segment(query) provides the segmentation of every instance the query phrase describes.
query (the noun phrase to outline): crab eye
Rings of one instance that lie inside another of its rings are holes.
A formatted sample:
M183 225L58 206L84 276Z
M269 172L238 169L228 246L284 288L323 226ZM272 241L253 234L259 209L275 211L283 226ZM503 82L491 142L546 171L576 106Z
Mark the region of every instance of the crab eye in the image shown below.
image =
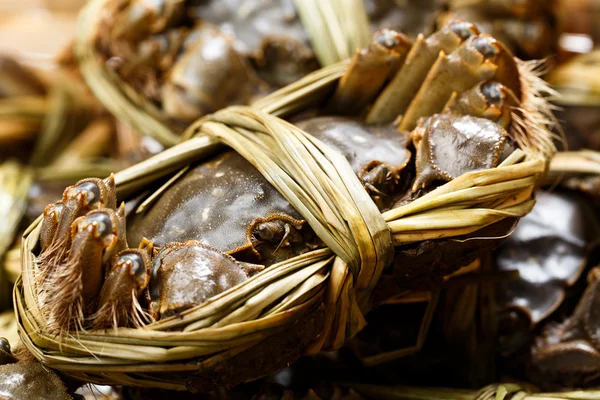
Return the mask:
M491 104L497 104L501 103L502 99L502 91L501 93L502 84L495 82L485 82L481 87L481 91L487 101Z
M96 225L96 231L99 237L103 237L111 233L113 229L111 220L109 215L103 211L99 213L91 214L85 218L83 228L92 225Z
M455 22L450 25L450 30L456 34L460 39L465 40L477 33L476 32L474 25L470 23L466 22Z
M473 40L473 47L487 59L494 57L498 52L498 50L494 44L496 40L490 37L478 37Z
M85 195L86 204L90 205L95 203L100 200L100 189L98 185L92 182L84 182L79 184L68 190L68 196L73 197L80 193L84 193Z
M256 228L256 235L258 239L266 241L275 242L281 240L285 230L282 225L274 221L270 221L259 224Z

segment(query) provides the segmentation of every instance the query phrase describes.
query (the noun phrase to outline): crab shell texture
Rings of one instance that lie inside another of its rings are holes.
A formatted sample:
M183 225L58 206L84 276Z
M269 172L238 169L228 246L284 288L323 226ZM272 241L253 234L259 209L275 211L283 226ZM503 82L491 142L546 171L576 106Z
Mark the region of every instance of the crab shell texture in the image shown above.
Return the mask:
M11 347L8 341L4 338L0 338L0 398L4 399L25 400L44 400L48 399L59 400L71 400L74 398L69 395L67 389L64 384L56 373L46 368L38 362L34 360L19 360L11 351Z
M567 293L579 279L588 263L588 259L600 236L600 226L591 206L585 198L577 193L563 192L540 192L533 210L521 219L516 229L502 244L495 255L496 268L501 271L519 270L520 279L498 282L496 286L496 299L499 315L499 336L501 352L507 356L523 349L533 334L533 330L562 304Z

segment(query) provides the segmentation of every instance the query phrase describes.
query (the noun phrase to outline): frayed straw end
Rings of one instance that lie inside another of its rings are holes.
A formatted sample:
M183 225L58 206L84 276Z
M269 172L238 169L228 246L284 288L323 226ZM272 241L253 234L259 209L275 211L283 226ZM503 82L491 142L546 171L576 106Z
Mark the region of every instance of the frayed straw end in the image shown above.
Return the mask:
M509 129L509 135L519 146L531 156L543 159L548 164L556 150L554 139L560 138L551 131L560 127L552 111L555 107L548 102L548 97L557 97L559 93L552 89L540 76L544 74L548 65L547 60L539 60L525 61L515 58L520 77L522 93L520 106L514 108L511 114L513 122Z

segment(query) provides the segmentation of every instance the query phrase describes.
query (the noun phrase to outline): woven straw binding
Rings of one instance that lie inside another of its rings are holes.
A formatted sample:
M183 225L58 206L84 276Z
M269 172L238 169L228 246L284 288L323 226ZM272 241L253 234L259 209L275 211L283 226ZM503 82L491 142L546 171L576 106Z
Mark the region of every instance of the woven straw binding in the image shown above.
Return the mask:
M272 353L287 350L277 345L296 347L312 352L339 347L363 327L367 300L384 267L390 262L393 246L409 243L468 234L508 217L523 217L534 205L533 194L537 179L545 171L547 150L529 146L516 151L497 168L464 174L407 205L380 214L344 158L337 152L275 115L286 115L299 109L320 104L344 72L347 62L325 68L274 94L253 107L232 107L197 121L184 136L190 139L153 158L115 175L118 193L129 193L191 162L197 162L215 149L218 140L233 148L254 165L303 216L328 247L310 252L270 267L247 281L177 316L164 319L139 329L123 328L105 331L81 331L60 340L46 331L46 323L39 308L34 280L36 273L35 251L40 231L40 219L26 232L22 249L23 274L15 288L14 297L22 340L35 357L45 364L82 380L104 384L133 385L174 389L206 388L207 380L215 384L227 384L228 368L255 363L269 369L280 365L268 363ZM318 317L324 306L324 318Z

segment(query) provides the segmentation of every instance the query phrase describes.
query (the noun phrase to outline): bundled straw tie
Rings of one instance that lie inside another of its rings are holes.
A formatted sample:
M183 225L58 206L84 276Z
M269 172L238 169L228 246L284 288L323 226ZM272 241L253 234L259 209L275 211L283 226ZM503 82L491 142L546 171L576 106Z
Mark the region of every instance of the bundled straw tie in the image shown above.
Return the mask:
M368 295L377 282L384 268L390 264L393 253L391 233L380 212L367 193L346 159L338 152L284 120L250 107L231 107L199 121L190 127L188 131L205 133L216 138L234 149L260 171L267 180L300 212L316 233L337 257L333 264L326 303L326 330L330 329L335 318L349 323L346 335L334 335L342 339L351 337L365 325L363 315ZM321 335L315 350L320 349L327 335Z
M58 338L49 328L35 288L37 250L41 227L39 218L25 233L22 248L22 278L17 282L14 297L23 343L39 361L76 378L101 383L181 389L207 388L238 383L279 368L304 353L339 348L364 327L371 294L385 268L391 264L394 247L429 240L465 236L507 218L519 218L528 213L535 203L534 191L552 149L542 107L534 95L517 111L524 116L514 123L524 128L513 137L519 147L497 167L465 173L405 205L380 213L343 154L281 118L303 110L322 106L340 84L346 71L357 67L348 60L326 67L248 106L230 107L196 121L181 137L186 140L149 159L116 174L114 178L118 197L122 200L172 174L166 183L148 199L158 196L186 168L211 156L223 145L231 147L254 166L303 217L326 246L274 264L236 286L176 315L164 318L139 328L119 327L108 330L77 330ZM284 353L270 358L273 349ZM529 89L536 93L535 79Z
M326 313L324 330L311 349L311 353L328 348L339 348L366 325L363 315L368 309L369 294L377 282L384 268L390 264L394 245L468 234L507 217L520 217L528 213L533 206L532 192L538 175L544 172L544 162L539 159L527 159L522 151L518 150L499 167L491 170L468 173L406 205L381 214L365 190L345 158L335 150L286 121L258 109L249 107L230 107L198 121L190 127L184 136L198 135L212 137L231 147L250 162L296 209L306 220L316 233L337 257L332 264L325 299Z

